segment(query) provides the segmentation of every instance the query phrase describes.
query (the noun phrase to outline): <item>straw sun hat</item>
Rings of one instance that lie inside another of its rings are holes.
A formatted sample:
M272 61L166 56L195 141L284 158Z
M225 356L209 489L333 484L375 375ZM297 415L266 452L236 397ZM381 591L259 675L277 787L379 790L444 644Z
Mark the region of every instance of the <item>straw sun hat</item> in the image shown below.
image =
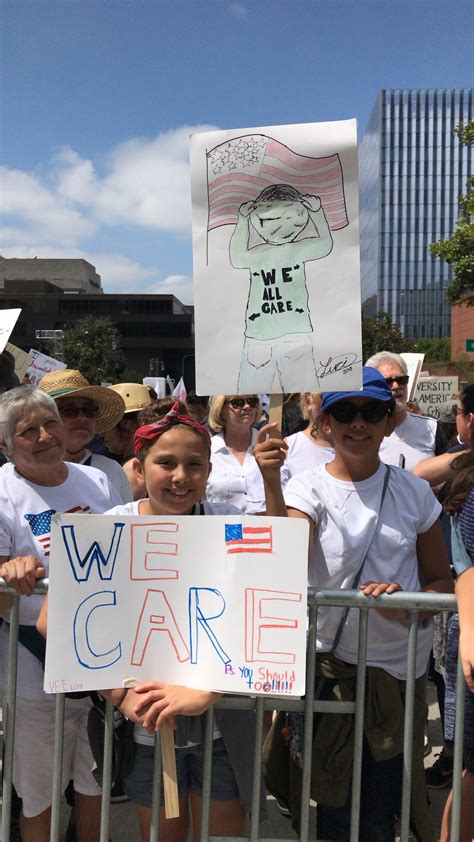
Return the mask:
M97 386L91 386L78 370L65 369L53 371L45 375L39 383L39 388L51 396L54 400L75 395L95 401L100 409L96 418L96 433L102 433L117 425L123 416L125 409L125 404L120 395L105 387Z

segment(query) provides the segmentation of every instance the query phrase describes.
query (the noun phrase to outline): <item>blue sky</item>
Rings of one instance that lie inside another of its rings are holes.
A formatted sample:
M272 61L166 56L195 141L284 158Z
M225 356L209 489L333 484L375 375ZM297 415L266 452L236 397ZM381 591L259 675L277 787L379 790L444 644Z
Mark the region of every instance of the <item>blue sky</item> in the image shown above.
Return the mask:
M103 0L3 1L1 47L1 175L4 211L1 227L0 252L6 257L84 257L95 264L106 292L171 292L189 304L192 300L192 265L188 135L203 127L238 128L358 118L360 139L380 88L468 87L472 81L473 4L462 0L408 0L283 0Z

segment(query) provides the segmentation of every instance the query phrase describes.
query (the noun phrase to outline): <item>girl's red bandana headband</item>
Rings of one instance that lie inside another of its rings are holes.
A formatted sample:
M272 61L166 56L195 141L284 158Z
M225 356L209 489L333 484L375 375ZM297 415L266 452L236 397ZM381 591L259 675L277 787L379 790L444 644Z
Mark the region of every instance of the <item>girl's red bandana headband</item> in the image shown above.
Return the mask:
M210 436L206 428L196 422L189 416L185 414L180 414L179 409L179 403L175 402L169 412L162 418L151 424L142 426L137 429L134 435L134 447L135 455L138 456L141 450L146 443L157 439L164 433L176 425L184 425L193 429L204 438L210 453Z

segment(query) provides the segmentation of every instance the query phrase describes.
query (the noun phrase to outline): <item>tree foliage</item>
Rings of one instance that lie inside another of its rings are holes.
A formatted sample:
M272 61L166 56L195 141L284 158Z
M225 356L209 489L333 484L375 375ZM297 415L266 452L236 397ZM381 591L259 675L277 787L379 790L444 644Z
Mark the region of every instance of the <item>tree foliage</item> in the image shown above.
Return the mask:
M121 337L115 325L107 318L98 318L89 316L74 324L66 325L64 329L64 359L68 368L79 370L84 377L93 385L103 382L117 382L126 365L126 359L121 347Z
M398 325L392 323L390 316L387 312L380 311L373 318L362 315L362 333L363 355L364 361L377 352L384 350L399 353L412 350L412 344L405 340Z
M427 338L416 340L415 347L416 352L425 354L425 362L429 363L436 362L445 362L451 360L451 340L448 338L431 339Z
M465 194L459 197L460 214L454 231L449 239L436 242L429 247L431 254L448 263L452 268L454 279L446 290L446 299L448 303L453 304L460 301L468 306L474 306L474 297L470 296L462 300L467 295L474 292L474 177L470 176L467 182ZM467 123L460 123L454 130L458 137L461 145L474 145L474 120Z

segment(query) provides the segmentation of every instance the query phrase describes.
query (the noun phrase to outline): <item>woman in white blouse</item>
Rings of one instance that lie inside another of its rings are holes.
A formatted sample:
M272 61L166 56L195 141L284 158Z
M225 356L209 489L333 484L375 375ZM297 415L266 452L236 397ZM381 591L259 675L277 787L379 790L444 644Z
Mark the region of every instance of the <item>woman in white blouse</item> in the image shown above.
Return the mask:
M319 412L321 400L321 392L306 392L301 395L300 406L303 417L308 420L307 427L303 430L287 437L286 441L288 448L285 462L281 469L281 475L282 487L293 476L301 472L332 461L334 457L334 450L332 442L325 434L319 425Z
M206 489L206 499L211 502L227 502L237 506L243 513L252 514L265 510L263 480L253 454L253 449L257 435L255 426L261 415L262 410L259 397L255 395L217 395L211 399L208 421L210 429L214 434L211 440L211 457L212 469Z

